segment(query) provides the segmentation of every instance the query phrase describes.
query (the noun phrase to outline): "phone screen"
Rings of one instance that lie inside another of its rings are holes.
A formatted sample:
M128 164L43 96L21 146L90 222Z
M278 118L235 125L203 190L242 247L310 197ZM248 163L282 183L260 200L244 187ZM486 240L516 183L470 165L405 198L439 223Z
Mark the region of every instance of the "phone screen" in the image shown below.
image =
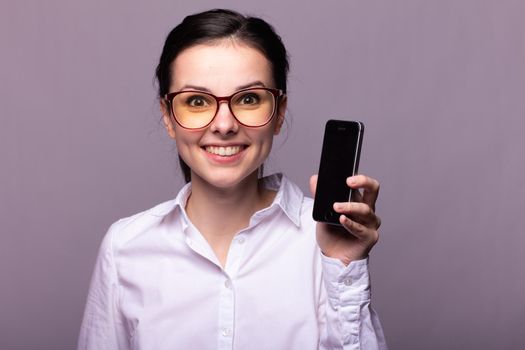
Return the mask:
M364 126L362 122L329 120L326 125L321 156L313 214L314 220L339 225L339 214L333 210L333 202L346 202L350 200L351 190L346 183L347 177L354 175L358 169L360 151Z

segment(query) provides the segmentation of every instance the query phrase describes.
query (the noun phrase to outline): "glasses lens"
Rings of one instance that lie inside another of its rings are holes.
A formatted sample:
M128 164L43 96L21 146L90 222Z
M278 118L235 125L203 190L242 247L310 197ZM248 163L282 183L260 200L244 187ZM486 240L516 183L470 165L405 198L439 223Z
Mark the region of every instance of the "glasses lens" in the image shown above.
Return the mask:
M233 96L230 105L233 113L238 120L243 124L249 126L260 126L268 122L268 120L273 116L275 105L275 99L273 94L269 90L255 88L255 89L244 90L239 92Z
M201 92L190 91L177 94L173 99L172 103L173 113L177 121L185 128L201 128L210 123L214 116L217 108L216 105L216 101L211 95Z

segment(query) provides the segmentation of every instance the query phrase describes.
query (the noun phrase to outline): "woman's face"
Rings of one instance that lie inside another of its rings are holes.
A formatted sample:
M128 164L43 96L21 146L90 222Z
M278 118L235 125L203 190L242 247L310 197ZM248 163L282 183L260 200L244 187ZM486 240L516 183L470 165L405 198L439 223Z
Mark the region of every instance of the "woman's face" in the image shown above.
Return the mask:
M206 128L197 130L188 130L173 122L167 110L163 107L164 122L170 136L175 139L179 154L192 171L192 180L202 180L217 188L231 188L238 185L250 175L254 175L267 157L272 147L273 136L279 133L284 117L287 100L283 99L279 105L273 119L267 124L261 127L252 128L240 125L231 113L227 103L221 103L214 119ZM225 40L215 43L197 45L184 50L178 55L172 64L171 85L169 91L196 90L208 92L216 96L229 96L241 89L252 87L260 87L275 88L272 76L270 62L259 51L241 43ZM234 153L229 155L223 153Z

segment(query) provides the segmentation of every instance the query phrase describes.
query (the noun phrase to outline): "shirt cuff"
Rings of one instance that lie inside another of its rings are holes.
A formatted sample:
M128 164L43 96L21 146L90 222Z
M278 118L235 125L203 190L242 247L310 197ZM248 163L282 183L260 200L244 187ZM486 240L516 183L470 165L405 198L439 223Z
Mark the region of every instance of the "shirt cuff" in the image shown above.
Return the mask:
M338 259L328 257L321 253L322 258L323 278L329 301L333 308L337 308L352 305L360 305L370 301L370 281L368 267L368 258L352 261L347 267Z

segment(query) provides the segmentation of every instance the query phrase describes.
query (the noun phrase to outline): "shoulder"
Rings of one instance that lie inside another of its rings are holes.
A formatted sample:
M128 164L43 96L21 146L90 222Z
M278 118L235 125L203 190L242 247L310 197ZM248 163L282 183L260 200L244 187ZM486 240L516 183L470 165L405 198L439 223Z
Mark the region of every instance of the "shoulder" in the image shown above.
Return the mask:
M113 250L124 246L129 242L149 232L156 230L167 215L177 207L175 200L170 200L159 204L151 208L127 217L122 218L113 223L109 228L105 237L103 243L108 249L110 245Z

